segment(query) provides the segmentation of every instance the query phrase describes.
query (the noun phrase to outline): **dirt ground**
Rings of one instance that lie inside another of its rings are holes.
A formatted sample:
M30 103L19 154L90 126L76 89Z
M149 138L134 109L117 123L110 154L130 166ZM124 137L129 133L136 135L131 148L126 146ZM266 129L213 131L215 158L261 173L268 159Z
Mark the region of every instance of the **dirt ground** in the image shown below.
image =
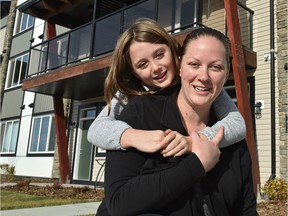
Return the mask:
M57 181L47 180L43 180L37 179L37 183L45 183L43 182L53 183L49 186L36 186L30 185L31 180L34 184L35 180L28 179L30 180L24 179L16 180L17 185L13 186L6 186L5 189L6 190L40 196L53 197L68 199L75 198L84 199L88 199L94 201L101 201L104 196L103 189L96 188L96 189L89 187L64 187L60 185ZM258 203L257 209L260 216L288 216L288 200L283 200L281 201L262 201ZM6 182L5 179L1 178L1 182Z

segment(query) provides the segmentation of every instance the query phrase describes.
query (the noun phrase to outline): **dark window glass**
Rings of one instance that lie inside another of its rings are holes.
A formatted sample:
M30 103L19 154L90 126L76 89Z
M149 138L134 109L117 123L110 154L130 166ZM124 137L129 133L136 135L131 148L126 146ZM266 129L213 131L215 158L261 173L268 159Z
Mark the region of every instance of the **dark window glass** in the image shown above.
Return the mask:
M26 56L23 56L22 66L21 70L20 79L20 83L22 83L26 76L28 64L28 55L24 55Z
M91 30L92 24L91 24L79 29L75 31L71 32L70 36L69 49L68 62L73 62L81 59L88 58L90 55L91 40L92 32L92 28Z
M95 55L99 55L113 50L115 46L120 33L121 23L121 14L119 13L112 16L102 20L96 22L95 33L94 54Z
M155 19L155 0L151 0L135 6L127 9L124 13L124 30L130 26L137 18L145 17L153 19Z
M173 4L174 0L159 0L158 11L158 16L157 20L166 30L167 31L171 31L173 26Z

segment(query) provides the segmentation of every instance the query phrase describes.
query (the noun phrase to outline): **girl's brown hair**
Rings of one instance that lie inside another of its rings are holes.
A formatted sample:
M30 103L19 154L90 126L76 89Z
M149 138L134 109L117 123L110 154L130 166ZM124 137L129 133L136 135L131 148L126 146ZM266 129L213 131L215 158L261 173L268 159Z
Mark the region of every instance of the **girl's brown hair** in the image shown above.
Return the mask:
M109 113L111 108L111 101L113 97L114 97L120 100L116 95L116 92L119 91L123 94L129 97L153 93L153 92L145 90L143 87L142 80L135 76L130 62L129 50L130 46L133 41L142 42L146 42L160 44L164 44L168 46L171 50L173 61L175 68L175 75L174 80L179 79L179 69L180 61L179 63L180 46L178 42L163 28L155 21L147 18L143 18L136 20L136 22L121 35L117 42L114 52L112 56L112 61L108 76L105 81L104 88L104 93L105 97L108 107Z

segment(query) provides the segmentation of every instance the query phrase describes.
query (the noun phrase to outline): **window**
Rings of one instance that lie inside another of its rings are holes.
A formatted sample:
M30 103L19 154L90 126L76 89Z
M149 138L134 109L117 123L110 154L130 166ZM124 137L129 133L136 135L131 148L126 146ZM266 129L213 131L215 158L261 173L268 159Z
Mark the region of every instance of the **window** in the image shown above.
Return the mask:
M16 149L17 138L18 134L19 124L19 120L15 120L11 121L1 122L1 134L2 138L1 145L1 153L15 153Z
M31 15L24 13L20 13L19 12L18 17L16 28L16 33L22 32L23 31L33 26L34 21L34 17L31 16Z
M64 35L64 36L56 38L50 41L48 50L48 60L47 69L55 69L66 64L67 57L68 41L68 35Z
M20 85L23 81L25 79L28 67L28 63L29 55L28 53L11 60L10 62L9 69L9 74L7 78L7 82L6 87L8 88Z
M50 115L47 115L43 116L33 117L32 133L29 148L29 153L53 153L54 151L56 139L56 131L54 117Z

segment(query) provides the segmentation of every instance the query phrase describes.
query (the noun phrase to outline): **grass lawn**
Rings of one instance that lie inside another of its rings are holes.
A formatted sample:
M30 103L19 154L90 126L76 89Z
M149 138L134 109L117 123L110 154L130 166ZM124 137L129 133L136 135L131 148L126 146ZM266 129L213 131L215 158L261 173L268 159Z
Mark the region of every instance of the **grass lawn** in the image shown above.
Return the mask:
M22 208L42 207L47 206L59 205L75 203L91 202L91 200L75 199L63 199L47 197L42 197L20 193L10 191L6 191L2 189L1 190L1 210L17 209Z

